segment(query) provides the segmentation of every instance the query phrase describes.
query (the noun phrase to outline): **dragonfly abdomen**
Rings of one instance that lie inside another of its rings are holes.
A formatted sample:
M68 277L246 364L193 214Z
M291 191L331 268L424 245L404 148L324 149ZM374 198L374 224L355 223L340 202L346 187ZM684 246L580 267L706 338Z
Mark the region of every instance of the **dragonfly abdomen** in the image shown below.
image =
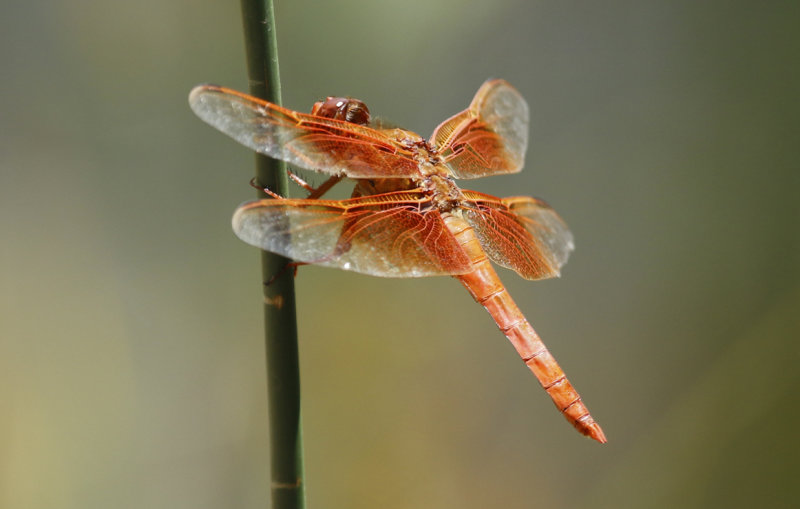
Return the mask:
M445 222L471 261L473 269L470 273L456 275L477 302L487 310L503 333L510 341L517 352L551 398L558 409L579 432L602 443L607 441L602 430L592 417L581 398L539 336L519 309L500 280L484 252L474 231L465 220L447 213L444 217Z

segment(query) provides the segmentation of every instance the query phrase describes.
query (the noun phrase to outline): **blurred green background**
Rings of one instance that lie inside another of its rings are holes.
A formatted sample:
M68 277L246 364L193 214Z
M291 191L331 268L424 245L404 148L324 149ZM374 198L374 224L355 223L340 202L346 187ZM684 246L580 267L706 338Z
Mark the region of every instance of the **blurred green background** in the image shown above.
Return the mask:
M605 447L580 437L558 413L490 319L454 279L388 280L308 266L297 275L308 500L311 508L583 508L798 507L800 348L800 172L798 166L800 6L797 2L589 2L412 0L401 2L277 2L284 105L304 111L325 95L351 95L367 101L372 112L425 135L442 119L464 108L485 78L504 77L519 89L532 108L532 129L525 171L517 175L470 181L468 187L496 195L528 194L548 199L572 227L578 247L559 280L531 283L503 269L500 276L569 375L610 439ZM233 1L11 2L0 4L0 234L0 508L261 508L268 505L268 443L258 252L234 238L228 221L237 204L256 195L248 185L254 169L252 153L194 118L185 100L192 86L207 81L247 90L239 4Z

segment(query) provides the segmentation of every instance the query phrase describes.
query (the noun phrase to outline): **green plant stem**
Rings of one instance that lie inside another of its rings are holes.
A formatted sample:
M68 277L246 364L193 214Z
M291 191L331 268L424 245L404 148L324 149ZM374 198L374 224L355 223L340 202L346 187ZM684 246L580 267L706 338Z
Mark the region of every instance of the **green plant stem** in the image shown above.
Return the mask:
M300 384L293 270L285 270L289 260L262 250L262 275L265 282L278 275L269 285L264 285L264 303L271 451L271 499L273 509L302 509L305 505L304 494L300 400ZM275 23L272 0L241 0L250 87L251 94L276 104L281 104ZM285 166L282 162L260 155L256 155L256 176L259 184L285 196L288 186Z

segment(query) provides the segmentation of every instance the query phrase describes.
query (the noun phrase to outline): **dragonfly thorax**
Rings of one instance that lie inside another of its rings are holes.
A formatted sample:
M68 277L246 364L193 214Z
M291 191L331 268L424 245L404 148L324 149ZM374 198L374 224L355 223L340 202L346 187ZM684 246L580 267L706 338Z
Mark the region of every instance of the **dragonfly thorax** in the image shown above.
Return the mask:
M430 195L435 206L442 212L448 212L458 207L463 197L461 191L452 179L448 176L442 175L439 173L435 173L426 177L422 182L422 189Z

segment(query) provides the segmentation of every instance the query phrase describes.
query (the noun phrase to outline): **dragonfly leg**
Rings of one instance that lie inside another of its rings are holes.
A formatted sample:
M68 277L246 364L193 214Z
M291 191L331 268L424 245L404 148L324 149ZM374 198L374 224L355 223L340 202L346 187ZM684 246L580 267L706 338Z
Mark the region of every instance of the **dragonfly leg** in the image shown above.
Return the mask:
M279 277L283 275L286 271L291 269L293 272L293 277L296 277L298 267L303 265L307 265L309 263L293 261L285 264L282 268L266 281L263 282L264 286L269 286L273 284Z
M284 197L276 193L268 188L263 186L257 182L257 178L253 177L250 181L250 185L256 189L263 192L269 196L276 199L285 199Z
M310 199L315 199L319 198L329 190L343 178L340 176L331 176L324 182L310 193L307 198Z
M339 176L331 176L319 186L315 188L292 171L288 171L288 176L298 185L310 193L309 194L306 199L318 199L343 178Z
M288 173L289 178L299 186L309 192L307 199L318 199L343 178L339 176L332 176L316 188L315 188L309 184L299 176L289 170ZM284 197L279 195L273 191L259 184L255 177L250 181L250 185L256 189L265 193L275 199L285 199Z
M298 175L290 170L287 170L288 177L298 185L310 193L312 193L316 190L314 188Z

